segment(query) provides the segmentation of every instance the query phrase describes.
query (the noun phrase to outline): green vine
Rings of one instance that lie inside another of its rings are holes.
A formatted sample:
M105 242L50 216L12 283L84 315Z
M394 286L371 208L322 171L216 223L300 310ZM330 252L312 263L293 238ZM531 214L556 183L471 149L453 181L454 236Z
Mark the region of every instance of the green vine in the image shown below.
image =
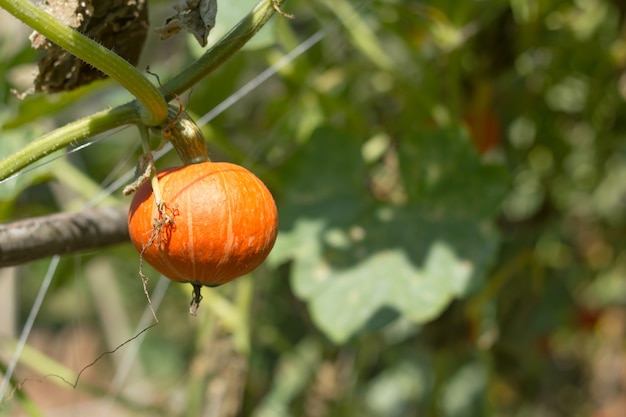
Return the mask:
M139 110L142 123L152 126L163 123L167 117L167 105L161 93L145 76L129 63L115 53L89 38L67 26L32 3L28 0L0 0L0 6L27 25L43 35L51 41L86 62L97 68L116 81L136 97L141 106Z
M53 152L80 141L119 127L130 124L139 124L140 120L137 110L132 102L118 107L102 111L92 115L67 124L35 140L8 157L0 161L0 181L13 175L22 169Z
M49 15L31 4L28 0L0 0L0 6L51 40L85 61L93 65L116 80L136 97L135 101L91 115L57 129L39 138L17 152L0 161L0 182L52 152L93 136L121 126L131 124L151 126L166 124L167 110L165 103L193 86L221 65L259 31L285 0L260 0L253 10L246 16L227 34L190 66L164 85L161 90L157 89L138 71L117 55L82 35L65 26ZM160 113L162 100L164 115Z

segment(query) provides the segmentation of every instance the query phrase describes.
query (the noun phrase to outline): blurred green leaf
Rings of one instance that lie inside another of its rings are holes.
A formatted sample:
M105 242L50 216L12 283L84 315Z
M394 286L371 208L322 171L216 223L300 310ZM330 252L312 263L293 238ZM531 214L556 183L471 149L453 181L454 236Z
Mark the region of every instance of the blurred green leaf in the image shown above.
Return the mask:
M371 27L371 23L364 17L360 15L351 2L344 0L319 0L334 13L344 26L349 33L355 46L376 65L385 70L390 71L395 71L401 68L394 59L379 41L375 29Z
M292 414L289 411L289 406L299 394L303 392L314 375L316 367L319 366L321 351L319 344L315 340L307 338L303 340L295 347L293 352L283 357L277 366L276 374L273 380L273 384L259 406L256 409L253 415L255 417L265 417L288 416Z
M432 359L426 355L407 355L384 370L369 383L365 391L365 404L375 415L383 417L406 416L411 404L418 404L431 394L434 382L432 368Z
M482 362L474 361L466 364L459 368L447 382L443 388L442 392L440 406L442 417L456 417L477 416L486 415L484 408L485 396L484 394L487 389L488 377L488 370Z
M451 128L447 129L415 131L406 135L399 145L398 151L402 175L409 200L422 210L437 218L475 219L476 221L494 216L500 208L500 204L508 186L507 175L503 166L488 164L479 159L466 134L461 129Z
M462 296L479 285L496 252L498 239L488 222L480 221L495 212L504 191L505 176L502 170L482 165L467 140L452 131L436 132L409 138L400 148L402 163L411 165L403 172L406 184L419 184L409 192L410 203L401 207L377 204L365 188L367 173L361 159L358 140L346 133L325 127L316 131L300 153L293 158L284 175L289 181L281 206L282 232L272 255L274 263L293 258L292 283L295 293L308 302L314 320L330 338L337 342L344 342L364 330L380 326L377 314L390 309L419 322L434 319L453 298Z

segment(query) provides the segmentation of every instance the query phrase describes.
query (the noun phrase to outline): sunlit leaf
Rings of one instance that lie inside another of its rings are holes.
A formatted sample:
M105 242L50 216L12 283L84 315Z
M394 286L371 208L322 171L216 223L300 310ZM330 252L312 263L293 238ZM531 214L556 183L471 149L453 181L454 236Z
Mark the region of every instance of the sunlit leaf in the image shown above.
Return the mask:
M488 370L482 362L470 362L459 368L452 377L448 379L442 391L440 406L441 408L441 415L447 417L462 417L470 415L481 415L484 408L483 402L485 398L484 394L487 387L488 377Z
M289 180L281 212L283 229L272 256L275 263L293 258L292 285L296 294L308 302L313 319L334 341L343 342L364 330L380 326L380 313L390 310L419 322L426 322L436 317L454 298L461 297L480 285L496 251L498 239L487 219L496 209L504 191L504 178L502 170L482 165L468 141L457 131L432 132L410 137L400 148L402 164L410 164L403 170L410 203L403 207L380 206L370 196L366 187L367 173L359 152L359 142L349 134L325 128L316 131L300 154L294 158L285 175ZM385 314L386 320L393 320L394 314Z

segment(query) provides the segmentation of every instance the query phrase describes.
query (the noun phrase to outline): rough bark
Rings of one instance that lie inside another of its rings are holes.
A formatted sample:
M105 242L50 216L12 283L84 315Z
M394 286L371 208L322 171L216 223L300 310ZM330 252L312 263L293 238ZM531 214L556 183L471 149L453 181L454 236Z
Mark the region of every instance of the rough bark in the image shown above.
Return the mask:
M62 22L117 53L133 65L137 63L148 32L148 9L146 0L46 0L41 4L47 11ZM33 48L45 50L45 54L38 63L39 71L35 83L35 90L51 93L70 90L90 83L98 79L105 78L105 74L49 41L35 31L31 36Z
M128 241L127 215L129 207L104 207L100 208L91 208L80 212L70 213L61 213L0 224L0 267L16 265L57 254L65 254L98 248Z

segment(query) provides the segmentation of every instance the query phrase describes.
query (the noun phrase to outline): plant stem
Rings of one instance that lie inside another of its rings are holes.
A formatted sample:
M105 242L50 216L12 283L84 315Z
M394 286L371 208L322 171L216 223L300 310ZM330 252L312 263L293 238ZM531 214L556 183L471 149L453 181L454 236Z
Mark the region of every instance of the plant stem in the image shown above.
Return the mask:
M160 131L162 137L171 142L179 157L185 165L196 163L209 162L210 160L208 153L206 141L201 130L185 111L176 111L176 109L170 108L170 117L171 121Z
M133 102L109 110L105 110L63 126L43 136L6 158L0 161L0 181L7 179L22 169L53 152L71 144L121 126L134 123L142 123Z
M232 55L244 46L246 42L258 32L272 16L276 11L276 7L280 7L286 0L260 0L253 10L241 20L238 23L232 30L212 47L205 52L202 56L187 68L164 85L163 89L168 101L175 97L172 95L180 95L198 82L221 65Z
M146 115L139 114L136 101L108 110L102 111L59 128L38 139L0 162L0 182L47 155L70 144L127 124L138 124L163 123L167 118L168 107L164 104L164 113L161 118L159 105L159 117L154 117L154 107L147 104L136 94L137 100L143 103L148 111L153 110L147 122ZM143 96L146 92L155 90L153 85L134 68L118 56L105 48L61 24L26 0L0 0L0 6L38 31L87 62L99 68L115 79L122 78L119 82L134 94L138 91ZM277 10L273 7L282 5L285 0L261 0L253 10L245 17L223 38L194 63L167 83L162 89L167 101L186 91L218 67L243 46L269 19ZM105 70L119 60L124 61L122 66L113 65L115 76ZM154 101L161 101L165 98L157 91ZM118 71L123 65L131 67L129 71ZM150 89L138 88L143 83L149 85ZM97 57L99 61L87 61L91 57ZM95 49L105 49L96 54ZM101 67L100 60L104 61Z
M128 62L113 52L64 24L35 5L28 0L0 0L0 6L27 25L46 37L50 41L63 48L82 60L99 69L127 89L143 105L140 109L141 122L149 126L153 126L163 123L167 117L167 105L160 91L140 72Z

